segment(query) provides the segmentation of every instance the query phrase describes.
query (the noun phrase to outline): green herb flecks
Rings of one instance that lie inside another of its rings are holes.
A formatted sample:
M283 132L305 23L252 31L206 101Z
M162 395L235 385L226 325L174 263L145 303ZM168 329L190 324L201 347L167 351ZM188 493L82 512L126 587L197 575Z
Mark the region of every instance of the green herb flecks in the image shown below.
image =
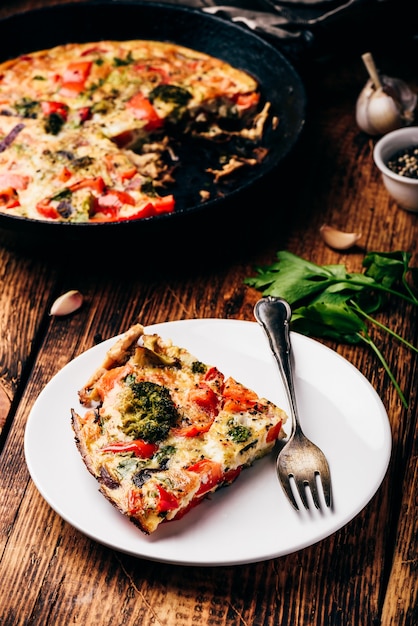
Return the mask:
M408 406L406 399L385 359L368 332L368 321L389 334L414 352L418 353L418 349L385 325L373 318L371 314L380 311L387 302L387 297L399 298L415 306L418 306L418 299L412 289L418 285L418 268L408 266L412 255L401 250L391 253L371 252L366 255L362 263L366 269L364 273L349 273L344 264L319 266L287 251L278 251L276 262L265 268L257 268L257 276L246 278L245 283L261 291L264 297L268 295L284 298L292 307L292 315L291 326L293 330L309 336L321 337L352 344L365 343L371 348L383 366L395 388L404 406Z
M68 188L64 188L52 196L51 195L50 200L55 201L59 201L67 199L70 199L72 196L72 191Z
M133 56L131 51L129 51L125 58L115 57L113 59L113 64L115 67L119 67L126 66L132 64L135 60Z

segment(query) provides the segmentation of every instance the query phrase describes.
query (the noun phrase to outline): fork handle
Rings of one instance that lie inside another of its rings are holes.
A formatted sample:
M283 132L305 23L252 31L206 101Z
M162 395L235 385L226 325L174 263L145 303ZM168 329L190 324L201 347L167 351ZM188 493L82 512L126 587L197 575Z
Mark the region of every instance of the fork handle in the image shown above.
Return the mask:
M263 328L267 336L273 354L278 365L290 406L293 423L292 436L300 428L293 377L291 363L291 352L290 331L289 326L292 313L289 303L284 299L271 296L260 299L256 304L254 310L254 314L257 321Z

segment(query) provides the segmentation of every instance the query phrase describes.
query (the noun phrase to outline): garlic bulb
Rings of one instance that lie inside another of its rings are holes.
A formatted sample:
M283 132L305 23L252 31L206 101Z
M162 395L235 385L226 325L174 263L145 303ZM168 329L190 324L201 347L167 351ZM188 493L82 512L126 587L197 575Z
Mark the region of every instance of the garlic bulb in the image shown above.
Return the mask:
M56 299L53 304L50 310L50 316L64 316L74 312L82 306L83 300L83 296L78 290L72 290L65 293Z
M320 227L320 234L323 240L327 245L336 250L345 250L355 245L357 241L362 237L361 233L350 232L350 233L339 230L334 227L325 224Z
M356 103L356 122L360 129L370 135L380 135L413 123L414 119L414 112L417 102L417 96L403 80L378 74L370 53L366 53L362 58L370 74L370 78L361 92Z

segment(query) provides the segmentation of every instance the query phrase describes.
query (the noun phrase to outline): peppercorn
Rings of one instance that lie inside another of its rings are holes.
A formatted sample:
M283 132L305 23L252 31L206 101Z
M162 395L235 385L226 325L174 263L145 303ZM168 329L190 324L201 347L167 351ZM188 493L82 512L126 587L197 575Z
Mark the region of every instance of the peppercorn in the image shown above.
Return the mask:
M409 148L400 150L393 155L387 162L387 167L397 174L401 176L418 179L418 145L414 145Z

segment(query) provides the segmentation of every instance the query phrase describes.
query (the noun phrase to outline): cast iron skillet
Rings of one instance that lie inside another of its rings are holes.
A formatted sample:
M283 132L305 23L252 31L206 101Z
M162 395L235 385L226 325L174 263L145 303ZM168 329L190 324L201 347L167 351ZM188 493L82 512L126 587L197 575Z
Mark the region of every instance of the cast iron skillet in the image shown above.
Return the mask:
M0 228L30 236L33 241L42 240L55 241L65 239L89 242L117 239L124 240L127 235L142 236L151 224L153 228L163 226L185 228L186 219L196 213L209 213L228 201L232 201L276 168L292 150L304 126L306 102L305 89L298 74L284 56L271 45L247 29L201 11L178 5L141 1L130 2L106 0L62 4L20 13L0 21L0 61L26 53L70 42L91 42L107 39L152 39L174 42L218 57L251 73L260 83L263 96L272 103L273 110L279 119L278 128L266 135L265 144L269 150L268 157L221 197L197 204L179 190L176 213L127 222L90 224L55 223L8 216L0 212ZM186 170L182 184L184 190L195 183Z

